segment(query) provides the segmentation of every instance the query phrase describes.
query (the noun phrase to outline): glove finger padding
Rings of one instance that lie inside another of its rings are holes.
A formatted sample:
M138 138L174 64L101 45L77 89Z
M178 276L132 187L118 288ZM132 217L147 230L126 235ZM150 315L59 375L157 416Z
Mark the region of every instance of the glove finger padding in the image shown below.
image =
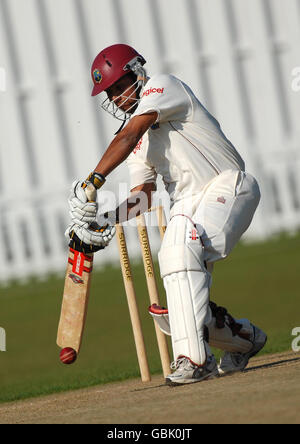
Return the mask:
M115 234L115 227L108 225L104 227L101 227L96 224L92 224L88 227L82 226L72 223L65 232L66 236L73 237L75 233L80 240L87 245L91 245L101 247L107 246Z
M112 226L118 223L116 210L112 211L106 212L102 214L97 214L97 216L96 220L98 224L98 225L103 226L109 225Z
M72 186L70 192L69 200L73 200L71 199L76 198L82 203L85 203L89 201L85 192L84 186L86 183L85 181L81 181L77 180L72 183Z
M83 216L76 211L72 212L71 210L69 213L72 223L78 225L78 226L88 228L90 224L91 224L96 221L94 216Z
M85 182L75 181L72 185L71 193L68 201L70 209L70 215L73 223L77 223L81 226L88 225L92 222L95 221L98 207L97 203L88 201L87 196L83 187L82 187Z
M76 213L79 217L87 215L94 216L95 216L95 210L97 206L96 202L89 202L84 204L79 201L79 200L75 198L71 201L69 201L70 211ZM78 202L75 201L77 200Z
M106 247L106 244L107 246L114 236L116 231L114 226L108 225L108 224L102 227L101 227L96 223L92 223L87 230L83 230L86 237L85 241L87 241L89 236L90 236L92 244L96 244L96 246L99 241L99 244L103 242Z
M69 243L69 247L72 248L77 251L81 252L85 254L89 254L94 253L105 248L104 246L99 246L89 245L85 244L82 240L79 239L77 235L73 232L72 238L71 238Z

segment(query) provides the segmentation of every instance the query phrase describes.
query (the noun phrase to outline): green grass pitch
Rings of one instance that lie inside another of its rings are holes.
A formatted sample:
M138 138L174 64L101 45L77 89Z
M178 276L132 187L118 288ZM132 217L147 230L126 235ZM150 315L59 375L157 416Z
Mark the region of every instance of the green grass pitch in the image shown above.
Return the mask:
M45 282L33 281L25 285L13 285L8 288L0 288L0 327L5 328L7 337L7 352L0 352L0 402L15 400L23 398L94 385L139 376L139 372L126 299L120 269L116 267L109 267L104 270L94 272L86 328L80 355L76 363L70 366L65 366L59 362L59 350L55 342L63 289L64 278L52 277ZM293 338L291 334L293 328L300 326L299 269L300 234L292 236L284 236L262 243L248 245L240 243L228 258L224 261L217 263L214 272L211 299L219 304L225 306L234 317L247 317L267 332L269 340L263 352L268 353L290 350ZM153 324L146 310L149 304L142 264L133 268L136 289L151 372L156 374L161 371ZM165 296L161 280L158 279L162 303L165 303Z

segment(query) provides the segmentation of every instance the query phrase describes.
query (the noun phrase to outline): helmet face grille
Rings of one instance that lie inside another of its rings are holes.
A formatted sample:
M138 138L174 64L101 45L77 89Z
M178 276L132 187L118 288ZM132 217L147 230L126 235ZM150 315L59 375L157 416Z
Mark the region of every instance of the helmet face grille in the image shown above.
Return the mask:
M126 71L130 70L134 72L142 67L144 63L145 62L143 58L139 56L136 56L126 64L123 68L124 71Z
M113 100L106 98L101 104L102 109L103 109L110 114L115 118L122 121L130 119L132 113L129 111L133 111L138 105L141 99L139 94L145 83L146 79L146 74L142 67L144 73L144 77L138 77L135 83L130 86L120 95ZM133 104L128 108L126 112L119 108L116 103L120 98L125 99L122 103L123 106L128 100L134 100ZM134 89L128 97L124 95L132 86ZM137 92L139 97L137 98L134 97Z

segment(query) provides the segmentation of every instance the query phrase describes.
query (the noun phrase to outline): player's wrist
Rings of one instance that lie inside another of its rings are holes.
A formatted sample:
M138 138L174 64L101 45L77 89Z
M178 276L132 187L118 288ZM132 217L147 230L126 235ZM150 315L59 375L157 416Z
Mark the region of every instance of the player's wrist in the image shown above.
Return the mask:
M101 188L104 184L106 182L106 178L100 173L96 172L92 172L88 177L86 180L86 182L88 182L92 183L97 190Z

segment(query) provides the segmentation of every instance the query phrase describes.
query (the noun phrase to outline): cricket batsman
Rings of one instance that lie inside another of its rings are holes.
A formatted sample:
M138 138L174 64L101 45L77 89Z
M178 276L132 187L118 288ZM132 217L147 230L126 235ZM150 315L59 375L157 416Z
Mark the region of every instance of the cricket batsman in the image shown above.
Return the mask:
M246 319L237 320L222 307L218 307L209 297L214 263L227 257L249 226L260 200L260 191L256 179L245 171L244 161L222 131L219 123L204 107L188 85L174 76L167 74L157 74L149 78L144 68L146 61L136 50L126 44L115 44L101 51L94 60L91 72L94 85L91 96L106 93L101 107L123 123L96 167L87 180L74 182L69 202L72 222L67 231L75 248L90 252L94 252L108 245L115 232L114 224L130 218L133 207L143 201L142 196L147 196L145 208L139 208L140 213L151 207L151 197L156 188L157 175L161 176L171 200L170 218L159 254L159 266L167 296L168 314L174 359L166 383L172 385L195 383L216 376L244 370L252 356L256 355L265 345L267 338L265 333ZM88 201L85 191L86 185L92 183L97 190L102 187L110 173L125 160L128 164L131 182L131 195L113 214L97 216L97 203ZM218 365L211 351L210 345L225 351ZM102 225L101 229L94 228L96 221Z

